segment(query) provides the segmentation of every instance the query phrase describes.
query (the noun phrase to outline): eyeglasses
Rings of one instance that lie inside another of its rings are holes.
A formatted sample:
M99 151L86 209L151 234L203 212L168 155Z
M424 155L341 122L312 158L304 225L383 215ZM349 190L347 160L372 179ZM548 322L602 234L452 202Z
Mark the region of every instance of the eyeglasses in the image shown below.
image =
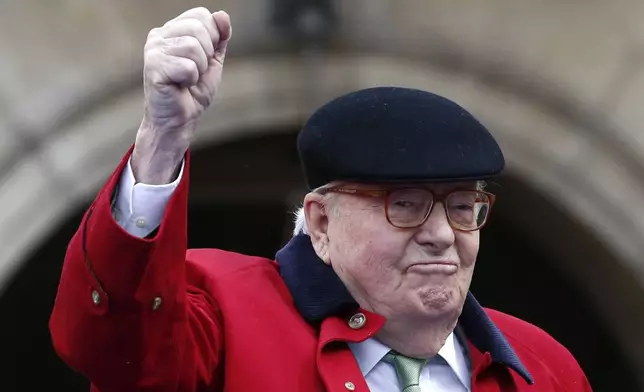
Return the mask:
M381 198L385 200L385 212L387 220L391 225L400 228L416 228L424 224L430 215L436 202L440 202L444 207L447 219L452 228L461 231L472 231L479 230L485 225L496 196L488 192L476 190L452 190L448 192L439 193L423 188L364 189L356 189L337 186L319 189L318 193L325 194L330 192Z

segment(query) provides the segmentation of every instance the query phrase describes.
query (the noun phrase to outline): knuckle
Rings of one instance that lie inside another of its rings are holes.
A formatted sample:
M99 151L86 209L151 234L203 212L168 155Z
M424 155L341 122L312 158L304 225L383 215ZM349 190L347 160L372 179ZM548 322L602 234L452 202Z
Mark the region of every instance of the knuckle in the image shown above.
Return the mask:
M194 8L194 10L195 14L200 16L203 17L207 17L211 15L211 13L208 8L201 6Z
M149 81L154 84L158 84L162 82L163 76L162 78L162 73L158 63L154 62L151 63L147 61L144 65L144 76L145 80Z
M144 53L144 65L149 68L154 67L160 62L160 58L162 54L160 48L151 48L153 49L146 50Z
M187 72L193 75L195 74L198 75L199 73L197 64L193 61L189 61L191 60L187 61L183 61L184 65L183 65L186 71Z
M199 41L197 38L189 36L182 37L175 37L166 39L164 43L160 48L165 54L180 54L187 55L191 56L200 55L203 50Z
M154 39L160 35L160 31L162 30L158 27L154 27L156 28L153 28L149 31L147 36L147 40L151 40Z
M209 30L207 26L203 22L199 21L197 26L196 29L197 30L202 33L205 37L208 37L209 35Z
M177 68L173 69L174 75L173 79L177 80L186 81L195 81L198 79L199 75L196 64L191 61L185 61L175 67Z
M144 46L144 50L145 52L152 51L159 47L163 45L163 39L158 36L159 35L155 35L148 38Z
M155 84L159 83L161 80L161 70L158 64L145 64L144 67L144 75L145 79L150 81Z
M160 28L161 33L167 35L170 31L178 29L186 34L192 34L198 27L201 23L196 19L191 17L189 18L185 18L174 20L169 21Z
M192 36L187 36L183 38L185 39L180 43L192 52L198 53L198 52L202 50L201 47L200 41L196 38Z
M190 18L182 21L193 35L198 33L199 30L203 29L203 23L198 20L194 18Z
M181 75L190 75L198 71L197 66L195 62L191 60L183 58L173 58L168 61L168 68L171 68L175 72Z

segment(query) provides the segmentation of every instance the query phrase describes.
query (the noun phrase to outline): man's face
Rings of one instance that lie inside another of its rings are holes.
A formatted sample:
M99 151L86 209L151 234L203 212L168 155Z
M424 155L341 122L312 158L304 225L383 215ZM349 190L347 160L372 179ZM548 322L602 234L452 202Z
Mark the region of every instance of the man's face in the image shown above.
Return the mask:
M405 318L430 319L459 314L469 288L479 247L479 231L466 232L453 229L448 222L443 203L435 202L427 221L420 227L403 229L392 226L386 219L384 199L380 198L341 194L333 194L326 207L325 248L323 260L329 263L361 306L389 318ZM427 184L427 188L438 194L454 189L475 189L476 183ZM353 184L347 187L365 189L382 189L382 187ZM313 236L314 245L320 240Z

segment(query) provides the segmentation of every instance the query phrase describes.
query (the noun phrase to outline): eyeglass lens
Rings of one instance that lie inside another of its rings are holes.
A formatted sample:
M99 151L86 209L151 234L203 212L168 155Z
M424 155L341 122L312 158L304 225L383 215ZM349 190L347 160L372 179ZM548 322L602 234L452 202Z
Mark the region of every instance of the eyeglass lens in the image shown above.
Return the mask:
M423 189L403 189L394 191L389 194L387 209L388 219L393 225L401 227L409 227L421 224L425 219L434 201L432 193ZM452 192L445 198L444 203L448 218L451 224L457 227L465 229L475 229L481 226L485 221L489 210L490 200L486 194L476 191L465 190Z

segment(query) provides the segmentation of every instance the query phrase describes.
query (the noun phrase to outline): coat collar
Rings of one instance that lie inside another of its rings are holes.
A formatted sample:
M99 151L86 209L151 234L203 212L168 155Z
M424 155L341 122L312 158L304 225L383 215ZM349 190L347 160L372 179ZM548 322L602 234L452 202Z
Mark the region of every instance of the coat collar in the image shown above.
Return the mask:
M294 300L294 304L304 319L311 324L319 324L328 317L345 314L358 310L359 306L330 266L323 263L318 257L311 244L310 237L304 234L300 234L293 237L287 245L277 252L276 259L280 267L280 273ZM515 371L525 379L527 383L533 384L533 379L512 348L503 334L495 325L472 294L468 293L459 322L463 332L472 344L481 352L489 352L493 362L507 366Z

